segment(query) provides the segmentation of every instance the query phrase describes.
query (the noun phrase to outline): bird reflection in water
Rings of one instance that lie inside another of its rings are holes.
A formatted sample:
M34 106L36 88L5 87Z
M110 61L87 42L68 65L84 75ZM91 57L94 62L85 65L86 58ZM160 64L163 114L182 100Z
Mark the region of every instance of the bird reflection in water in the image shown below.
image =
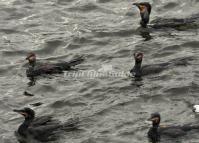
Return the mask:
M33 77L29 77L29 82L27 83L29 87L34 86L36 82L36 77L32 76Z
M152 36L150 34L149 30L148 30L144 28L144 29L139 31L139 33L144 39L144 41L148 41L152 39Z

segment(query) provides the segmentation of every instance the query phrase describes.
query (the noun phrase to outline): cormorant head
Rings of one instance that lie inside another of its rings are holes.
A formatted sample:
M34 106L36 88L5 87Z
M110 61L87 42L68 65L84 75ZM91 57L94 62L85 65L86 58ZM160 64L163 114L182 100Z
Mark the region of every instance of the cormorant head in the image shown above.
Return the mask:
M136 63L141 63L143 58L143 53L139 52L135 52L137 53L134 53L134 58Z
M23 108L25 109L17 110L13 110L13 111L18 113L24 116L26 120L33 120L35 116L35 113L32 109L28 108Z
M26 58L26 60L28 60L30 64L34 64L36 61L36 54L32 52L30 54L29 52Z
M161 119L161 117L159 113L157 111L156 113L152 113L150 118L147 120L152 121L153 126L159 126Z
M140 23L142 27L146 27L149 22L151 10L152 7L151 7L150 3L146 2L143 2L139 3L133 3L133 5L137 6L139 8L140 12L141 19Z

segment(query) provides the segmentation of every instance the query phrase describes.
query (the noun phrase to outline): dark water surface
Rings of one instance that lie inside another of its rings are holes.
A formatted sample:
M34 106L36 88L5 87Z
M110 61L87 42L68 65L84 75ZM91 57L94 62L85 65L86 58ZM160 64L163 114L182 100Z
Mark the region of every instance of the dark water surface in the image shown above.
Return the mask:
M64 137L60 139L59 143L148 143L146 134L150 125L145 122L149 115L153 112L159 111L162 116L162 122L167 124L199 122L199 117L194 114L191 109L192 105L199 103L198 91L199 77L198 56L199 40L198 29L191 29L184 31L179 31L172 29L154 31L150 33L150 36L136 31L139 26L139 14L137 9L131 6L132 0L17 0L0 0L0 53L1 57L0 64L0 94L0 143L17 143L14 132L22 121L22 117L12 112L13 108L21 108L27 106L32 108L36 111L37 115L43 115L50 114L59 120L64 121L71 117L79 117L83 119L81 126L82 131L64 134ZM23 60L29 51L33 51L38 55L39 59L51 61L68 60L78 55L82 55L86 57L86 61L77 68L85 72L92 70L98 70L104 65L112 66L114 71L129 71L134 63L132 55L135 51L140 51L144 52L144 59L143 64L158 63L181 58L187 59L190 64L185 66L172 67L158 75L144 77L142 81L136 82L128 77L107 77L71 79L66 77L62 74L38 79L35 86L28 87L27 83L29 82L25 75L25 68ZM199 12L199 0L151 0L153 7L151 19L159 17L185 17ZM185 137L171 142L194 143L199 142L198 132L194 131ZM24 96L24 90L34 94L34 96ZM40 106L32 107L36 103L43 103ZM170 141L161 141L167 143Z

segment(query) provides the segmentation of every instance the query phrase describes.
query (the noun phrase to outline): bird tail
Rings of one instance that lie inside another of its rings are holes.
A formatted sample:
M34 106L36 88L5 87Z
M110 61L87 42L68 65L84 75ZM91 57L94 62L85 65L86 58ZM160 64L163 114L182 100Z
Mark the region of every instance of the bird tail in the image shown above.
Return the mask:
M191 124L187 124L183 126L182 125L182 129L185 131L189 131L195 129L199 129L199 124L193 124L189 125Z
M75 66L82 63L84 60L84 58L83 57L80 57L76 58L68 62L68 65L71 67Z
M193 57L184 57L182 58L178 58L170 60L170 63L175 66L186 66L190 64L188 63L194 60Z
M198 124L196 125L192 125L191 128L194 129L199 129L199 125Z

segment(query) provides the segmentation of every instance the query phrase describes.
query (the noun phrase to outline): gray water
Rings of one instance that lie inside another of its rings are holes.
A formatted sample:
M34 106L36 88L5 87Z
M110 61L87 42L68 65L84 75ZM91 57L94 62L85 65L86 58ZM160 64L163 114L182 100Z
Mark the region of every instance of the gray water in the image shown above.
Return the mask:
M77 132L65 133L58 143L148 143L147 132L151 125L145 122L152 112L160 112L162 116L162 124L181 124L193 122L199 122L199 117L192 112L192 104L199 104L198 91L199 77L198 59L199 29L176 30L172 29L152 31L149 37L145 34L137 32L140 18L138 10L131 5L134 0L17 0L0 0L0 53L1 57L0 64L0 94L0 143L17 143L14 133L24 118L12 112L12 109L27 107L34 109L38 116L43 115L52 115L57 119L63 122L72 117L80 117L82 120L80 128L83 130ZM87 78L83 77L78 79L68 78L65 74L55 75L43 78L39 78L34 86L29 87L27 83L29 82L25 74L25 61L26 53L33 51L38 55L38 59L42 61L67 61L77 56L85 56L85 62L78 66L78 70L86 72L93 70L99 70L105 66L112 67L111 70L119 72L123 71L126 72L130 70L134 64L133 55L134 51L142 51L144 54L143 64L148 64L166 62L173 59L185 58L186 59L193 58L187 66L172 67L159 74L144 77L142 81L135 81L128 77L103 77ZM179 17L183 18L198 13L199 0L151 0L150 2L153 6L151 20L161 17ZM195 143L199 142L198 131L194 131L182 138L170 142ZM34 96L24 96L24 91L34 94ZM41 103L41 106L32 106L36 103Z

